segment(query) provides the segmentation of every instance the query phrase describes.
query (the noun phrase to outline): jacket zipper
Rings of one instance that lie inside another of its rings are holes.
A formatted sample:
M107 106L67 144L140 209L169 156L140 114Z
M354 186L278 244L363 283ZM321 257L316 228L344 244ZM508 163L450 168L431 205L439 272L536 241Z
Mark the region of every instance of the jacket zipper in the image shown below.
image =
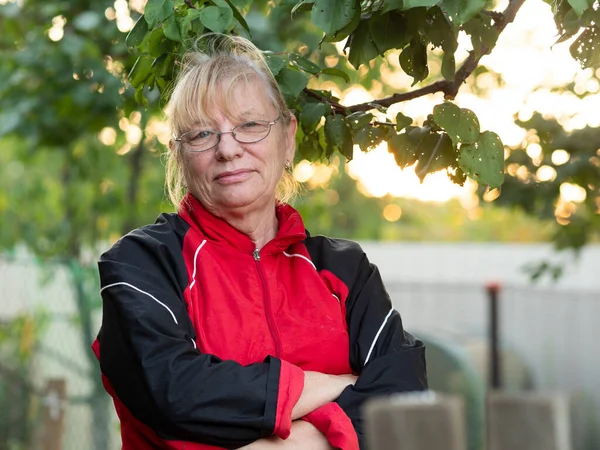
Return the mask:
M261 261L260 252L258 248L253 251L253 255L262 285L265 296L265 312L268 325L271 334L275 344L276 354L275 356L279 358L282 352L280 338L276 327L274 321L271 302L270 293L263 272L260 262Z

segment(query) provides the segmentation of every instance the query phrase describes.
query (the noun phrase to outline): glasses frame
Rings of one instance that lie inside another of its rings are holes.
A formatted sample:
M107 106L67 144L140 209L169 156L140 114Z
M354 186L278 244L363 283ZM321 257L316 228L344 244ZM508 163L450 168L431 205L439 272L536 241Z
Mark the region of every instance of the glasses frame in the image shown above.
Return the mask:
M213 149L218 145L223 134L232 134L233 138L239 143L246 144L257 143L267 138L270 134L272 126L276 124L281 119L281 114L273 121L259 120L250 120L237 125L228 131L220 131L209 129L201 130L203 129L195 130L191 130L180 135L174 137L174 141L179 142L186 151L193 153L201 153ZM199 132L200 131L208 131L215 134L217 138L216 142L213 146L200 150L190 150L182 140L182 138L187 134ZM268 130L265 136L255 141L247 142L238 140L235 130L242 126L253 122L265 122L268 126Z

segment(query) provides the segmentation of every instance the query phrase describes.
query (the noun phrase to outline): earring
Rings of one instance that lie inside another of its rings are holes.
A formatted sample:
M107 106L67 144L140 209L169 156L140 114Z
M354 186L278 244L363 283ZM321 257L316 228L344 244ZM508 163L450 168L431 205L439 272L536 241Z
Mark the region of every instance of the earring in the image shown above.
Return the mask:
M290 162L288 161L287 160L284 166L284 168L287 172L291 172L292 170L292 166Z

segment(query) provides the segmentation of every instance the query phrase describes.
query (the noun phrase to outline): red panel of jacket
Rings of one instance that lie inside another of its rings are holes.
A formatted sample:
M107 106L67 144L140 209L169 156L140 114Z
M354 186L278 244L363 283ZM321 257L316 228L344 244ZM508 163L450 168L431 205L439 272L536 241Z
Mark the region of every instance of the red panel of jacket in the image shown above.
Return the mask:
M280 226L277 235L258 252L249 237L233 228L228 223L206 211L195 198L188 196L180 215L191 227L185 238L183 251L190 281L184 295L197 336L197 345L201 352L215 355L222 359L232 359L244 365L262 361L267 355L274 355L303 369L333 374L350 374L349 347L345 306L347 292L336 292L328 279L317 272L302 242L305 238L305 230L300 214L288 205L278 205L276 211Z

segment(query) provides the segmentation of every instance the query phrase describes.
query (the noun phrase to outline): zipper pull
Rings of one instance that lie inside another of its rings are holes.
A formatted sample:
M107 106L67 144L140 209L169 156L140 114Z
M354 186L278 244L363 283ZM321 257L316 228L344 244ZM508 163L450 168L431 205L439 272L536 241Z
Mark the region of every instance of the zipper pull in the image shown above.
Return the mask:
M256 248L253 252L253 256L256 261L260 261L260 252L258 248Z

